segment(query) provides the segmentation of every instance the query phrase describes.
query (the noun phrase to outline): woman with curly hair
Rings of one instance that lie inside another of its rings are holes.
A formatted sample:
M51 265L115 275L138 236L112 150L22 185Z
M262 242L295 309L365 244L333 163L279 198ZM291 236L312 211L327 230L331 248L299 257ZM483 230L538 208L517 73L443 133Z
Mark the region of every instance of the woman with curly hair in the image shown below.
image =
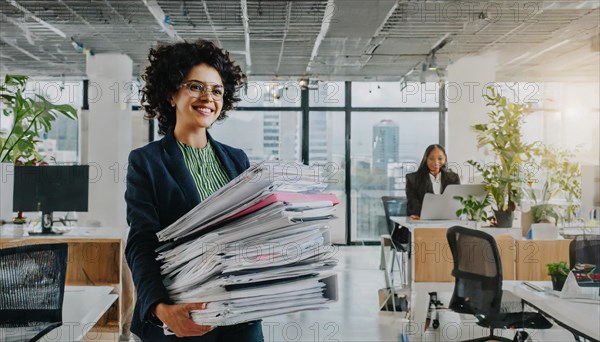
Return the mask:
M150 50L149 63L145 70L142 103L148 119L156 118L159 123L159 131L165 138L130 152L125 197L127 205L127 220L130 227L125 254L131 270L137 294L137 300L130 330L145 341L171 341L183 339L188 341L263 341L262 327L259 321L224 327L201 326L194 323L190 317L190 311L206 309L206 303L175 304L170 298L164 285L155 251L160 245L156 233L171 224L210 195L249 167L249 160L243 151L214 141L207 130L215 121L225 119L227 112L240 100L236 95L245 80L245 76L238 65L231 60L228 53L209 41L199 40L192 43L185 42L159 46ZM162 325L169 328L175 335L164 335Z

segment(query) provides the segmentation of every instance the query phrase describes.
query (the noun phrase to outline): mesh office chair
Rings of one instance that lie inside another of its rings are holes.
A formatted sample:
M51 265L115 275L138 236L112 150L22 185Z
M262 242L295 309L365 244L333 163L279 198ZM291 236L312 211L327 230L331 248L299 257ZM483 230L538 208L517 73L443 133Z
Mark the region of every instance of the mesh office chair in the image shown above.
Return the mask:
M62 311L66 272L68 243L45 244L22 246L12 248L0 249L0 303L0 330L3 340L35 341L53 329L62 325Z
M393 275L394 265L397 265L400 272L401 285L408 285L408 277L407 273L408 265L408 258L410 254L410 233L408 229L391 220L391 216L407 216L407 199L404 197L382 196L382 201L386 219L387 229L390 236L392 256L391 265L389 269L386 262L385 267L386 286L390 288L393 308L396 311L394 278Z
M485 232L458 226L448 229L447 238L452 254L454 264L452 274L455 278L455 286L449 308L455 312L474 315L478 320L477 325L491 329L489 336L470 340L471 341L486 341L493 340L510 342L514 340L493 335L494 329L503 328L519 328L542 329L548 329L553 325L540 314L535 312L524 312L520 298L507 291L502 291L502 269L500 257L496 243L493 237Z
M600 235L580 235L570 242L570 266L572 270L577 263L582 264L592 264L598 267L600 266Z

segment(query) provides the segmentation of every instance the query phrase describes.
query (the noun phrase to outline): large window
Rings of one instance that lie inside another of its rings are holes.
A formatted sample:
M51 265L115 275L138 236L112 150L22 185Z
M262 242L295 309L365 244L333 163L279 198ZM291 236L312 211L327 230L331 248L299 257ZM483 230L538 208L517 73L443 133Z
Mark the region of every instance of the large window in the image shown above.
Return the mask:
M377 240L381 234L388 234L381 198L385 195L392 196L405 196L405 175L416 170L426 147L431 144L440 142L439 129L439 85L435 83L408 83L403 86L397 82L380 83L376 82L353 82L352 87L351 144L350 176L351 180L351 234L353 242Z
M439 130L438 85L434 83L401 85L396 82L364 82L360 83L340 82L287 82L258 81L251 83L241 91L241 101L236 111L231 112L228 119L214 124L209 132L219 141L244 150L253 163L266 159L293 160L300 161L307 158L310 165L320 168L328 185L327 191L339 196L338 218L331 223L332 239L335 243L357 243L379 241L379 236L387 230L380 196L387 195L404 195L404 174L415 170L427 145L440 142ZM346 99L346 88L349 84L352 88L350 96ZM348 146L346 137L349 133L352 137Z
M383 195L400 196L405 196L405 174L416 170L425 149L428 145L439 142L438 131L438 113L434 112L353 112L351 120L352 124L351 162L352 232L353 240L375 240L382 234L387 233L387 227L381 199Z
M235 111L230 113L228 118L221 122L216 122L209 131L215 139L226 144L243 149L248 156L251 162L257 162L267 159L294 160L300 161L301 145L300 139L301 123L300 112L282 111Z
M319 167L321 171L327 186L326 192L333 193L339 198L340 202L336 209L338 218L332 221L330 225L332 237L332 242L342 244L346 243L346 210L348 210L345 186L346 177L345 170L346 165L345 160L345 112L340 111L334 112L329 112L311 111L309 118L309 156L310 164L315 167Z

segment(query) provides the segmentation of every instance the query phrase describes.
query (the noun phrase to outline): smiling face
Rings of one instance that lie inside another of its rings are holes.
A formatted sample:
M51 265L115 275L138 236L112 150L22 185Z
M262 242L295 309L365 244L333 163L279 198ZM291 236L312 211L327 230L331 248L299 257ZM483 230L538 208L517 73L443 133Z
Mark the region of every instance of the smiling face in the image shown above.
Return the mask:
M441 149L437 148L434 148L429 154L427 158L427 165L431 174L436 175L440 172L441 168L445 165L446 161L446 157L444 153Z
M174 93L171 99L171 105L174 105L176 110L176 121L175 130L179 132L184 132L192 134L204 131L208 128L215 122L219 115L223 106L223 99L217 99L208 91L196 98L191 95L187 85L192 84L204 83L210 87L223 87L221 76L216 69L206 64L200 64L193 67L181 82L182 86ZM192 87L193 90L197 90L197 88Z

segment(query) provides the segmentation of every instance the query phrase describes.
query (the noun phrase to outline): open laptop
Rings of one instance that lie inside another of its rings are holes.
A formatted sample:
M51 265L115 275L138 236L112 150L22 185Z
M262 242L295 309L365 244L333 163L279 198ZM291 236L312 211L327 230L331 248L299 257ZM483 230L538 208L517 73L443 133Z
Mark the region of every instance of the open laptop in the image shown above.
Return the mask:
M423 200L420 218L422 220L457 220L456 211L462 207L459 201L452 197L459 196L466 198L471 195L481 200L487 195L483 184L453 184L447 186L441 195L426 193Z

